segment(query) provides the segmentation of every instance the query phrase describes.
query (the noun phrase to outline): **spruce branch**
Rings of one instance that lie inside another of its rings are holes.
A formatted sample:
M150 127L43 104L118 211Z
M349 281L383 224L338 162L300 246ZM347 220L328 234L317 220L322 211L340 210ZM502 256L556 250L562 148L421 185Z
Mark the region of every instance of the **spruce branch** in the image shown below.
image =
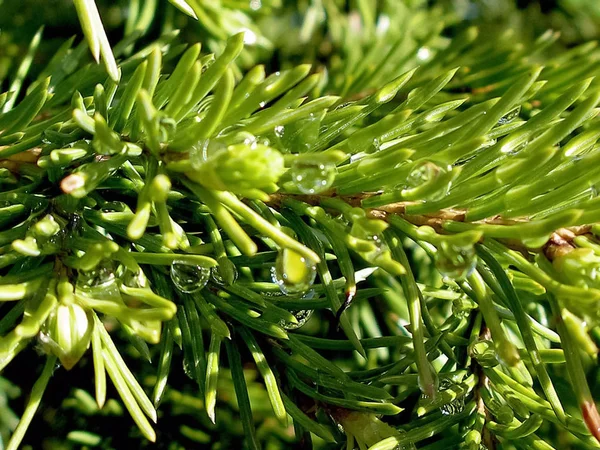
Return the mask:
M422 2L248 2L128 2L122 40L111 47L103 2L74 1L85 43L66 40L40 68L31 63L48 49L41 29L28 35L22 55L10 55L10 71L0 58L0 145L0 371L17 385L25 361L37 358L26 349L36 342L47 359L18 425L10 405L0 401L0 435L11 449L38 437L26 428L44 427L36 412L56 400L42 392L53 378L72 379L93 363L95 397L78 389L63 404L80 423L96 431L95 415L123 414L107 383L107 374L141 434L118 442L172 441L177 449L220 441L219 445L282 448L296 444L327 448L440 448L600 446L592 375L597 363L600 244L598 234L598 48L592 42L564 49L558 32L549 31L532 40L488 28L485 16L466 23L459 8ZM113 445L105 435L69 428L63 424L66 445Z

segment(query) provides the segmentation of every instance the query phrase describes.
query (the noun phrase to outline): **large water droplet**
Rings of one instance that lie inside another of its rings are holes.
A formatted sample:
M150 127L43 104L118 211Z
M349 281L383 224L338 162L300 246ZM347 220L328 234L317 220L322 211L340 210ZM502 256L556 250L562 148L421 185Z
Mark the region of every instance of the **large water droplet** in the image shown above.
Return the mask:
M286 322L282 321L281 325L284 329L289 330L295 330L300 328L305 325L312 316L315 310L300 310L296 311L290 311L297 319L297 323Z
M322 192L331 187L335 179L336 171L335 165L331 163L319 163L302 161L296 161L292 164L291 171L292 179L298 189L305 194L314 194Z
M503 125L509 123L518 117L521 111L521 107L519 104L518 106L514 108L508 112L498 120L498 125Z
M413 188L421 186L423 184L430 182L439 176L440 172L443 170L437 164L428 161L424 161L416 165L411 171L408 176L406 180L407 185Z
M262 7L262 3L261 0L250 0L250 1L249 5L251 10L256 11L257 11Z
M465 405L464 397L460 397L440 407L440 410L443 415L453 415L461 413L464 409ZM440 382L440 390L447 390L453 386L453 382L447 379L441 379Z
M273 131L279 148L286 153L304 153L310 150L319 137L320 132L321 116L311 114L304 118L285 125L279 125L275 127Z
M89 271L84 271L82 270L78 271L77 284L77 288L105 288L114 283L116 278L115 275L116 265L112 260L104 259L95 268Z
M316 269L315 265L308 261L301 255L294 251L289 249L282 249L279 253L276 259L275 266L271 268L272 281L278 285L282 293L286 295L304 293L311 287L314 282L316 275Z
M141 270L134 272L126 268L120 278L123 285L127 287L136 288L143 288L148 285L148 281L143 271Z
M219 266L212 267L211 272L211 276L214 282L215 282L220 285L232 284L237 280L238 276L238 272L236 267L233 263L229 265L233 275L233 279L231 283L229 283L222 277L221 272L219 268Z
M413 167L406 180L406 184L408 188L417 188L423 185L433 183L440 178L446 175L452 169L451 165L445 168L439 166L435 163L430 161L422 161ZM450 183L446 182L444 183L440 183L439 187L433 191L427 193L427 200L434 201L441 199L447 194L450 187Z
M208 281L210 274L210 269L200 266L181 261L174 261L171 266L170 276L174 284L181 292L188 293L196 292L204 288Z
M210 139L202 139L193 145L189 153L189 158L193 168L197 169L209 159L217 153L222 150L226 149L226 147L223 143L216 140Z
M436 258L436 267L442 276L446 276L455 279L461 279L469 275L475 268L477 261L475 250L473 246L449 246L442 245L438 250Z

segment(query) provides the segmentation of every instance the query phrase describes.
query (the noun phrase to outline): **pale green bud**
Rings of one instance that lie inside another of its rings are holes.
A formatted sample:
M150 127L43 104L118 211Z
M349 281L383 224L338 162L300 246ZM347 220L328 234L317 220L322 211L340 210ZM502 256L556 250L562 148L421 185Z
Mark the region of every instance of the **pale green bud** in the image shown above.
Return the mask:
M41 343L47 351L57 356L64 367L68 370L74 367L86 351L89 346L93 327L93 322L89 312L76 303L58 305L46 322L44 329L40 336Z
M199 164L192 162L197 168L192 171L185 173L189 178L206 187L218 190L224 190L239 193L256 189L271 192L276 189L276 184L281 176L285 171L283 155L277 150L261 144L255 144L251 146L244 144L235 144L217 151Z

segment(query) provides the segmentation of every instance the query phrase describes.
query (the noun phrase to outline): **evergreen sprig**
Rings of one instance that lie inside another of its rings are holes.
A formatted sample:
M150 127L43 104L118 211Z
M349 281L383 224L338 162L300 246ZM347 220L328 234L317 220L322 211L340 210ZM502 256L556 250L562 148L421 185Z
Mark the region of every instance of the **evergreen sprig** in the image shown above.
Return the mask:
M10 375L0 379L0 448L19 449L59 362L67 371L87 364L93 374L94 395L75 387L62 404L62 411L77 410L78 429L67 423L65 446L85 445L112 448L111 437L95 432L99 416L123 415L123 406L113 398L115 390L145 440L171 440L170 449L213 443L213 448L231 448L242 436L247 448L355 448L376 450L406 448L599 448L600 419L594 399L599 334L600 205L597 194L600 85L596 79L600 51L594 41L566 49L552 30L531 41L476 27L486 16L466 24L457 8L420 1L217 2L170 1L183 15L165 2L129 2L123 40L111 47L95 1L73 0L86 42L65 41L43 68L31 69L45 31L37 31L11 71L0 99L0 368ZM12 410L23 386L14 375L39 358L25 349L36 342L44 362L19 420ZM202 41L185 43L173 26L186 15L198 21ZM285 43L278 34L290 17L300 20ZM153 36L161 7L168 11L159 36ZM280 70L267 75L266 62L280 60ZM181 377L174 363L179 360L191 384ZM159 428L164 419L174 430ZM168 411L159 419L159 404Z

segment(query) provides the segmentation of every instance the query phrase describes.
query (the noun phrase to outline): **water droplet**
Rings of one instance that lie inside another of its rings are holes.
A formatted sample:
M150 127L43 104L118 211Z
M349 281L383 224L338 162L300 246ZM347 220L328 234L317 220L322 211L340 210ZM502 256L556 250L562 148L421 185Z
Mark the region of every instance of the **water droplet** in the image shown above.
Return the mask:
M271 145L271 141L268 138L264 137L259 137L258 139L257 137L256 144L254 145L259 144L264 146L268 146L267 147Z
M376 32L378 35L382 35L386 33L389 28L391 22L389 16L385 14L380 14L378 18L376 28Z
M132 270L125 269L123 273L120 278L123 285L127 287L136 288L142 288L147 287L148 283L147 279L142 269L137 272L130 271Z
M183 361L183 370L187 377L188 377L193 380L195 380L195 376L194 369L187 359L184 356Z
M246 28L242 30L239 30L244 32L244 44L249 46L254 45L257 43L258 39L257 35L251 30Z
M412 442L402 442L404 443L399 443L395 448L394 450L416 450L416 445ZM400 435L401 436L407 433L406 432L402 430L398 430L398 431Z
M521 107L519 104L518 106L514 108L508 112L498 120L498 125L503 125L509 123L518 117L521 111Z
M271 273L272 281L278 285L282 293L286 295L304 293L311 287L314 282L316 275L316 266L307 260L301 255L294 251L289 249L284 249L279 252L275 264L271 269Z
M297 311L290 311L296 318L298 322L296 323L286 322L282 321L280 324L284 329L289 330L295 330L300 328L305 325L312 316L315 310L299 310Z
M414 188L426 183L430 182L437 177L439 173L442 169L434 163L429 161L425 161L416 165L409 174L406 180L407 185Z
M264 108L266 106L266 102L264 101L263 101L259 103L260 108Z
M274 298L279 297L283 297L284 295L284 293L280 291L263 291L259 293L262 294L260 295L267 297L272 297Z
M200 266L181 261L174 261L171 266L170 274L174 285L182 292L187 293L191 293L196 292L204 288L208 281L210 274L210 269Z
M274 130L275 135L279 138L283 138L285 132L285 128L283 125L279 125L275 127Z
M353 104L353 102L345 102L335 107L334 110L338 110L343 109Z
M204 139L199 141L194 145L192 147L189 153L189 157L193 168L197 169L204 163L209 159L219 152L226 149L226 147L223 143L216 140Z
M375 244L373 250L364 253L364 258L368 261L374 264L378 264L378 258L380 258L384 253L389 251L389 248L386 243L382 240L380 236L376 235L372 235L367 238Z
M436 258L436 267L442 276L446 276L453 279L461 279L469 275L475 268L477 261L475 250L473 246L460 246L444 245L444 243L438 248L438 252Z
M514 146L510 145L505 145L500 148L501 152L511 156L517 155L520 151L528 145L529 141L527 140L522 142L521 142Z
M101 211L104 212L108 213L113 212L130 212L131 210L127 204L123 202L117 201L110 201L112 202L107 202L102 205Z
M379 139L378 138L374 138L372 142L372 152L376 152L380 150L381 146L381 143Z
M415 165L409 174L406 180L406 185L408 189L414 189L426 185L432 184L436 189L425 194L427 200L434 201L438 200L446 196L450 188L451 184L450 182L442 182L435 184L437 180L443 177L447 177L448 173L452 170L452 166L448 166L445 168L439 166L433 162L429 161L422 161Z
M221 275L218 265L214 267L212 267L211 272L211 276L214 282L215 282L220 285L226 285L228 284ZM238 272L236 266L233 264L230 265L233 275L233 279L231 284L232 284L237 280L238 276Z
M49 134L45 129L42 133L42 137L41 140L43 144L52 144L52 141L50 137L48 137L48 133Z
M455 399L448 403L440 407L440 410L443 415L453 415L461 413L464 409L465 405L464 397L460 397ZM441 379L440 382L440 390L445 390L450 389L453 385L453 381L446 379Z
M431 58L431 50L427 47L421 47L417 52L417 59L421 61L425 61Z
M249 4L251 10L256 11L257 11L262 7L262 3L261 0L251 0Z
M331 163L320 163L301 161L296 161L292 164L291 171L292 179L298 189L305 194L313 194L322 192L331 187L335 179L336 171L335 165Z
M84 271L82 270L78 271L77 282L77 288L104 288L114 283L115 281L115 273L116 269L115 264L112 260L104 259L95 268L89 271Z
M321 116L310 114L309 116L285 125L279 125L274 128L274 134L277 142L282 151L292 153L303 153L310 150L319 137L320 132Z
M468 300L463 297L459 297L454 299L452 303L452 316L456 317L460 319L467 317L471 312L474 307L471 301Z

